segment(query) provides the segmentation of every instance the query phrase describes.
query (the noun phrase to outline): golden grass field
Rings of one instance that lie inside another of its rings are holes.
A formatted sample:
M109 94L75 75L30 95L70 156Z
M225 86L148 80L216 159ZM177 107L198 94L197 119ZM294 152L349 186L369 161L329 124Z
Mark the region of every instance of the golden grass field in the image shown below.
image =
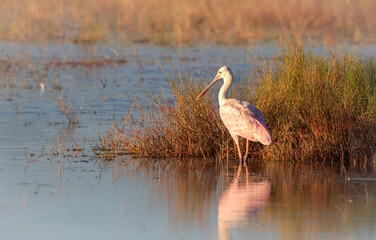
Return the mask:
M201 43L244 44L260 41L271 41L287 35L295 37L297 41L305 41L313 39L326 43L331 43L340 41L361 42L369 42L374 40L376 24L376 0L315 0L311 1L291 0L164 0L95 0L89 1L79 0L0 0L0 38L5 41L26 42L64 41L85 43L100 42L114 40L120 43L147 42L158 44L164 44L183 45Z

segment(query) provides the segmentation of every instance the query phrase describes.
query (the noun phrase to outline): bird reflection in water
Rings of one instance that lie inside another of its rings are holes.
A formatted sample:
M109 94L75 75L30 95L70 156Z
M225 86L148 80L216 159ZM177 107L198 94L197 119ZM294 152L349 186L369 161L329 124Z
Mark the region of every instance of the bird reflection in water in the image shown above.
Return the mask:
M229 232L233 229L240 227L244 223L248 222L266 205L271 193L271 183L264 178L259 177L249 176L247 168L245 166L245 176L241 177L242 167L239 165L235 178L233 179L228 188L221 196L218 207L218 229L219 239L231 239Z

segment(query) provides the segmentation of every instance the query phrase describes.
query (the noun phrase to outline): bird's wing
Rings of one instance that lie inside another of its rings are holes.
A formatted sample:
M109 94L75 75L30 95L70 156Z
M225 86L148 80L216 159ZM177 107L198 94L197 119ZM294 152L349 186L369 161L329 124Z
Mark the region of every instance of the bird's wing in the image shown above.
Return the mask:
M263 117L260 111L255 107L253 105L246 102L232 101L227 103L220 106L220 116L224 124L229 131L233 135L237 135L248 139L252 141L260 142L265 145L269 145L271 142L270 134Z

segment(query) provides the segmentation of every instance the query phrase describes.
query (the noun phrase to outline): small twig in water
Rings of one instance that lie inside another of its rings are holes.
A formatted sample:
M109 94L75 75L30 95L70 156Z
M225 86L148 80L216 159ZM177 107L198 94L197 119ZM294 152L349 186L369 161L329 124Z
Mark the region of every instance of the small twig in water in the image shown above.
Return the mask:
M68 103L65 103L63 99L60 97L55 100L58 102L59 111L60 109L61 113L63 113L64 117L65 115L69 122L69 123L73 124L77 124L78 122L78 117L82 109L84 102L83 97L82 99L82 103L79 110L76 115Z
M59 185L52 191L51 196L56 194L56 193L58 189L62 189L66 194L69 194L69 191L64 187L60 185Z

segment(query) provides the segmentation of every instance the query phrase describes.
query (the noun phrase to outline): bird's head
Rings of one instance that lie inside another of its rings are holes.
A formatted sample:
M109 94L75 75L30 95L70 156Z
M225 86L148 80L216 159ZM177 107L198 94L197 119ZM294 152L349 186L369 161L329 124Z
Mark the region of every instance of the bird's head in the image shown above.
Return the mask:
M232 72L230 68L228 66L224 66L222 67L218 70L215 78L216 80L220 79L224 79L229 75L233 76L232 75Z
M232 74L233 76L231 69L227 66L223 66L218 70L216 75L212 82L197 96L196 100L200 100L205 94L212 85L220 79L232 79Z

